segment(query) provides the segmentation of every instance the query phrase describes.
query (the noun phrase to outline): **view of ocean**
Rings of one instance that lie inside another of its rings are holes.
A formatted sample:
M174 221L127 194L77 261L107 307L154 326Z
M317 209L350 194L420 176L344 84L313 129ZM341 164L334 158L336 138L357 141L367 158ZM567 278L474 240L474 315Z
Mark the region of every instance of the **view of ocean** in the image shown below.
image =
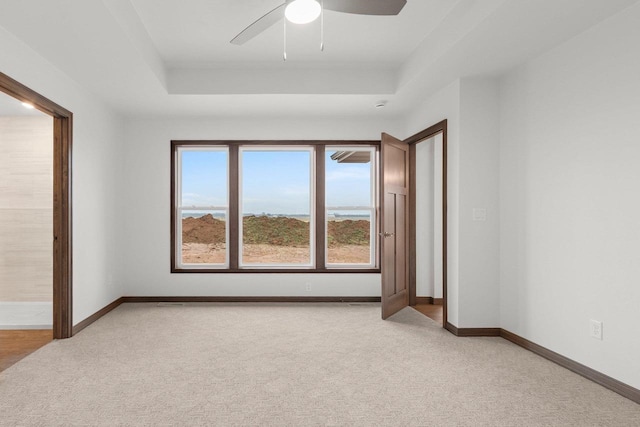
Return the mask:
M222 212L196 211L182 213L182 218L199 218L210 213L215 218L221 220L226 220L226 214ZM360 220L369 218L369 214L329 214L327 219L340 221L345 220ZM285 214L274 214L262 213L258 214L250 213L244 213L243 217L256 216L281 217L288 218L294 218L303 221L309 221L309 215Z

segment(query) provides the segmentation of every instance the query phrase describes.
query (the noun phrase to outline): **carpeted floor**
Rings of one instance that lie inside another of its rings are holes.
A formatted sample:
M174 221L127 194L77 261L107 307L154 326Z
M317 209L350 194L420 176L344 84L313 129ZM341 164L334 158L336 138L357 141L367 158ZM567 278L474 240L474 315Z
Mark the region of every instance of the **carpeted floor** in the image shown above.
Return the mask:
M73 338L52 342L0 374L0 425L222 425L340 425L447 426L640 426L640 406L500 338L457 338L410 307L382 322L378 304L189 304L182 306L159 306L155 304L124 304Z

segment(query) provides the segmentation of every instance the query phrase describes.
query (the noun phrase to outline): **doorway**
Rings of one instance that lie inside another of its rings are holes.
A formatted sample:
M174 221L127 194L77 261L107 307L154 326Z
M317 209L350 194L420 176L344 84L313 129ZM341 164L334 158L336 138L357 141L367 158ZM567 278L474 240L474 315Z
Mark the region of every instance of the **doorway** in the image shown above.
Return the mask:
M29 353L52 340L52 296L53 292L52 275L53 194L52 190L53 160L53 121L51 117L5 94L0 92L0 371L5 369Z
M405 140L409 147L410 175L409 239L409 305L445 327L447 322L447 121L444 120Z
M52 158L53 164L52 170L51 207L52 222L50 231L51 253L52 313L52 337L56 339L69 338L72 334L72 298L71 203L71 157L72 135L72 113L4 74L0 72L0 91L21 102L27 104L53 118Z
M385 319L407 306L416 306L418 281L431 276L431 291L428 285L420 284L421 292L430 292L435 296L424 296L422 301L431 304L429 312L434 314L444 328L447 324L447 126L447 120L444 120L402 141L383 133L381 143L381 228L380 232L381 252L381 294L382 318ZM418 211L416 194L417 172L417 144L430 140L439 142L434 147L430 170L433 177L437 175L431 197L432 207L428 218L424 219L424 208ZM423 226L426 222L431 224L430 250L425 251L425 246L422 241L418 244L418 226ZM420 221L416 219L421 214Z

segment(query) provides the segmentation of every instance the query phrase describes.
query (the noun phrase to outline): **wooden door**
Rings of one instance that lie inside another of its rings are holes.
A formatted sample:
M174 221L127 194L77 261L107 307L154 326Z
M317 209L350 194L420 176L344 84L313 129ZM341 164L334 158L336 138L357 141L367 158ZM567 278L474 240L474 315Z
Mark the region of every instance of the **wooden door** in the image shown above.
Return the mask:
M380 235L381 245L381 262L382 284L381 298L382 306L382 318L385 319L407 306L409 297L408 286L408 209L409 187L409 146L403 142L389 135L383 133L381 148L381 231Z

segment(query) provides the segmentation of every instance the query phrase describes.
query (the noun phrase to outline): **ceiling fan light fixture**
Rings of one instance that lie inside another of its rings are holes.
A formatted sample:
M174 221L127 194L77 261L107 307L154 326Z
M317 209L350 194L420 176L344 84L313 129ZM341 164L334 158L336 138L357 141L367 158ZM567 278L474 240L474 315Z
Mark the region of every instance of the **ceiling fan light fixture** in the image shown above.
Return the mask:
M320 16L321 12L321 7L317 0L294 0L285 7L285 16L289 22L297 24L306 24L312 22Z

